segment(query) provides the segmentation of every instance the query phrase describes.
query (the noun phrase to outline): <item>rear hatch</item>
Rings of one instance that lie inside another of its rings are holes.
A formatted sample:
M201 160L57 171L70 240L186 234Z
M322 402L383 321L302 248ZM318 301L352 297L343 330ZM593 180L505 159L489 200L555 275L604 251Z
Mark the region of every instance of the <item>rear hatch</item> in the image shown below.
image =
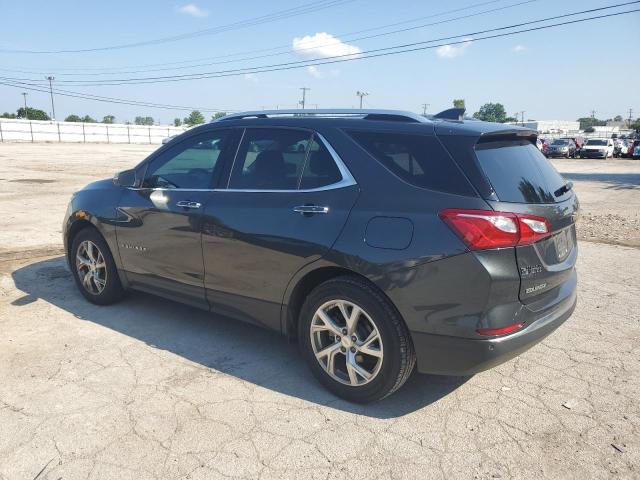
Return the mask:
M575 276L574 268L577 256L577 249L575 225L578 212L578 201L571 184L560 175L535 145L535 135L531 133L505 134L481 136L474 148L477 164L491 186L491 194L486 199L495 211L542 217L548 221L549 233L547 237L532 244L517 246L514 251L521 279L520 300L535 310L542 309L561 300L572 293Z

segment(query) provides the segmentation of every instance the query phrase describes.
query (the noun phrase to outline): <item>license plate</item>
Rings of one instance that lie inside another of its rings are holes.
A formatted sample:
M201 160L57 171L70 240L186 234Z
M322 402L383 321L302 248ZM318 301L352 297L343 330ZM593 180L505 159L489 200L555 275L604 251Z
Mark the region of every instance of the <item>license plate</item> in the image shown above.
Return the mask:
M554 238L554 241L558 259L560 261L564 260L568 255L572 247L572 238L570 229L565 229L557 234Z

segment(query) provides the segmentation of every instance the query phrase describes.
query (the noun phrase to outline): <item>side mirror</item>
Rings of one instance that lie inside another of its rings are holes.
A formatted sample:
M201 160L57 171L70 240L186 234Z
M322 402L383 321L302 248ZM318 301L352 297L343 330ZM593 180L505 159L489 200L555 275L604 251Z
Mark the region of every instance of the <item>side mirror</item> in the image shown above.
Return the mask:
M135 169L129 169L131 170L126 170L118 173L114 176L113 180L114 184L123 187L134 187L134 188L139 186L139 182L136 178L136 173Z

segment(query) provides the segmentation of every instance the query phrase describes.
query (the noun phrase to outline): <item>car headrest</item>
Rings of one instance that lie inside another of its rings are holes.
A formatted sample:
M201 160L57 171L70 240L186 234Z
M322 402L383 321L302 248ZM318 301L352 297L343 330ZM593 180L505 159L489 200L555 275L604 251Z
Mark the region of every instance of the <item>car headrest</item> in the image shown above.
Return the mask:
M284 157L281 151L273 150L267 150L258 154L255 160L255 173L258 175L270 176L283 175L285 174L285 166Z

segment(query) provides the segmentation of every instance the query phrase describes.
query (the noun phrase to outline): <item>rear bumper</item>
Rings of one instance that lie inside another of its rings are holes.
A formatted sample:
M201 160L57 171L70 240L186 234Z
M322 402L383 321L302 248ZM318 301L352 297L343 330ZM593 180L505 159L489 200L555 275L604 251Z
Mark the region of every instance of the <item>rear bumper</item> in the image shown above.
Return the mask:
M547 312L524 328L516 333L502 337L486 339L477 339L447 336L416 332L412 332L412 337L417 357L417 368L420 373L451 375L471 375L491 368L509 360L537 344L561 325L574 311L577 300L577 294L575 290L571 295L553 308L552 312Z

